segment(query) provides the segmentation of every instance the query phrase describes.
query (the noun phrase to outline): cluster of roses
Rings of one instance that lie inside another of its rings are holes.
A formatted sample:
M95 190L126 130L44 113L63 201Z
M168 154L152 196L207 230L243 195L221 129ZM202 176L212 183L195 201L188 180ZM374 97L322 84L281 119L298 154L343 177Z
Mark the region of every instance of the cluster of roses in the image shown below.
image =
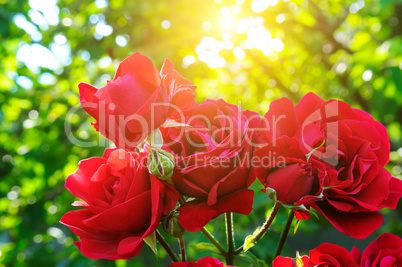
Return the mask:
M351 253L344 248L334 244L324 243L309 252L309 256L303 256L297 255L297 258L292 258L277 256L273 262L272 267L314 267L318 266L339 267L397 267L402 266L402 239L394 234L386 233L380 236L374 241L367 246L363 253L357 248L353 247ZM216 259L209 257L204 257L196 262L184 263L183 262L170 264L170 267L224 267L225 265Z
M298 219L308 219L311 207L321 213L340 231L355 238L365 238L382 224L383 217L378 211L383 208L395 208L402 193L402 181L393 177L384 167L389 160L390 145L385 127L365 112L355 109L340 101L333 100L325 101L312 93L307 94L295 106L287 97L273 101L264 117L252 111L242 111L240 107L227 103L223 100L207 100L199 104L195 100L195 86L175 71L171 62L166 60L160 73L146 56L135 53L120 64L113 80L100 90L86 83L79 84L81 104L85 111L95 119L94 128L116 145L116 149L107 149L102 157L95 157L81 161L77 171L66 179L66 188L83 201L77 201L72 204L84 208L70 211L60 220L81 238L75 244L85 256L92 258L121 259L131 258L140 252L146 238L154 232L162 221L165 226L178 225L188 231L199 231L212 219L223 213L232 212L248 215L252 209L254 192L248 188L257 177L264 186L264 191L279 204L293 209ZM310 266L316 266L316 251L327 250L329 245L324 244L310 253ZM357 259L366 260L365 252L361 256L355 249L350 256L355 263ZM211 266L220 266L213 258L206 258L201 261L211 262ZM293 266L281 264L287 259L276 259L277 266ZM390 235L378 238L376 244Z
M384 233L366 247L362 254L358 248L354 247L351 252L348 251L344 248L334 244L324 243L309 252L309 256L304 256L300 257L299 255L295 258L290 258L278 256L274 261L272 267L311 267L316 266L363 267L397 267L402 266L402 239L395 235L388 233Z

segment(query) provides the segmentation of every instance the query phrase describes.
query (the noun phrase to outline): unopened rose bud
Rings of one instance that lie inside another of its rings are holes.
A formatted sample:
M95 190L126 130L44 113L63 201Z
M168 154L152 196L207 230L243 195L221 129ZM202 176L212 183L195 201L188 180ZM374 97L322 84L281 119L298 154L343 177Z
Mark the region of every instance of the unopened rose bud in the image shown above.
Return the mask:
M164 218L162 222L162 226L166 233L173 236L177 238L182 236L183 235L185 231L183 227L179 224L177 217L178 217L178 212L176 211L172 211Z
M153 150L149 153L147 166L150 173L162 180L169 180L172 176L175 165L175 161L173 155L163 150Z

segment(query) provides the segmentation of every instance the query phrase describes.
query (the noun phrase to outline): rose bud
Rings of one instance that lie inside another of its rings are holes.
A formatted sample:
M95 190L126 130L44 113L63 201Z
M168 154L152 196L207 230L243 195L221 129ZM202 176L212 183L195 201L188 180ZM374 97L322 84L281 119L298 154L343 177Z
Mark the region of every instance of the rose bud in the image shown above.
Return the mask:
M258 149L254 152L255 170L256 175L260 181L264 186L266 192L274 201L279 202L290 208L294 208L308 205L315 201L320 200L323 190L322 185L325 172L325 164L322 163L312 158L307 159L305 154L300 150L297 138L291 138L283 136L263 148Z
M175 161L173 155L163 150L152 150L148 157L148 162L147 164L149 172L154 175L158 178L162 180L170 180L171 176L172 176L175 165Z
M162 221L162 226L166 233L167 233L172 236L177 238L182 236L183 235L185 231L183 227L179 224L178 219L178 215L180 214L176 211L171 211Z
M311 173L311 168L310 164L297 163L295 164L291 164L283 168L276 168L273 172L269 174L266 180L266 186L275 190L277 200L285 204L292 204L300 200L304 196L309 195L312 190L315 177Z

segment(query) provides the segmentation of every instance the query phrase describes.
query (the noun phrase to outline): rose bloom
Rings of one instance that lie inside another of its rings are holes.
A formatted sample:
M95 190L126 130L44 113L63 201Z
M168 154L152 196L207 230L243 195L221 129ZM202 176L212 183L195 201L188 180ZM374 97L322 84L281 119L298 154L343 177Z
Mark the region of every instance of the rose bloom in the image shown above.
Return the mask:
M168 60L165 61L160 74L157 69L153 66L152 61L139 53L135 53L123 61L119 66L113 80L108 82L106 86L98 89L91 85L84 83L80 83L79 87L81 104L85 111L97 120L93 124L96 130L113 142L120 148L133 149L139 144L155 129L164 123L166 119L178 110L185 109L193 105L195 96L194 91L196 87L175 71L172 63Z
M366 112L352 108L344 102L334 100L324 101L312 92L302 98L296 106L286 97L272 102L269 110L263 119L265 130L260 135L260 141L263 147L283 136L298 139L301 151L306 155L313 151L311 159L319 160L326 164L326 174L323 181L323 200L312 202L310 206L319 211L340 231L355 238L365 238L382 224L383 217L378 211L383 208L396 208L397 203L402 194L402 181L394 177L383 167L389 162L390 145L385 127L374 119Z
M399 237L390 233L385 233L380 235L377 239L369 244L363 252L363 255L357 247L353 247L351 254L361 267L374 267L378 266L385 267L395 267L402 266L402 239Z
M200 259L196 262L193 261L189 262L176 262L168 266L171 267L225 267L224 263L223 263L216 259L208 256L205 257ZM228 265L227 267L233 267L229 265Z
M352 256L351 253L344 248L334 244L327 243L323 243L318 247L314 249L309 251L309 256L303 256L298 259L279 256L275 258L272 267L298 267L301 265L297 265L297 260L301 261L303 267L358 267L357 263Z
M263 192L267 189L275 191L275 200L289 206L294 206L307 205L319 198L322 192L322 184L326 171L325 164L313 158L307 160L305 155L301 150L299 146L299 141L295 138L290 138L286 136L282 137L269 143L269 145L256 150L255 149L253 158L256 176L264 186Z
M182 195L193 199L180 208L179 222L187 231L198 231L212 219L225 212L234 212L242 214L248 214L252 211L253 191L247 189L256 177L251 172L251 164L253 148L254 128L260 124L260 117L256 112L243 111L236 105L229 104L221 100L208 100L190 110L185 111L182 118L177 118L188 127L166 128L161 129L164 142L164 149L176 156L176 166L172 178L175 188L179 190Z
M146 164L146 158L145 154L131 153L117 149L107 149L102 157L94 157L80 162L78 170L67 178L65 186L73 194L84 201L75 201L73 205L85 208L65 213L60 222L68 226L82 240L74 243L86 257L97 259L101 258L114 260L131 258L139 253L144 243L143 239L153 233L158 226L163 214L167 214L175 205L179 196L177 191L154 176L149 174Z

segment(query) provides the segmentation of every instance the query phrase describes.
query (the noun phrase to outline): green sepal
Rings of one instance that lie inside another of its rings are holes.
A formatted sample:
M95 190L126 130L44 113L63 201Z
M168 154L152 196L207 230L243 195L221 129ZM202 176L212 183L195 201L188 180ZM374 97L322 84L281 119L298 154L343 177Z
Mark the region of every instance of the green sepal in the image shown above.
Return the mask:
M150 146L151 148L160 149L162 148L163 144L163 138L160 130L158 128L153 131L152 132L152 133L147 136L146 141Z
M143 239L146 244L150 247L155 254L155 255L159 255L157 253L156 238L156 235L155 230L153 233Z
M265 188L265 189L267 196L275 202L278 202L279 203L278 199L277 201L276 191L275 189L268 187Z
M339 185L335 185L331 186L323 187L323 190L331 189L332 188L339 187Z
M309 152L306 156L306 161L308 162L313 153L319 149L324 146L325 142L325 140L323 140L322 144L316 148L315 148Z
M319 219L318 215L313 210L309 209L307 209L304 205L300 205L298 206L294 205L282 204L283 206L292 210L301 210L311 213L309 214L313 214L317 219Z
M301 220L297 220L294 227L294 233L295 235L300 224Z
M177 211L172 211L167 215L165 216L161 223L162 225L162 227L166 233L172 236L177 238L181 237L185 233L185 229L179 224L178 219L178 215L179 215Z
M302 258L300 256L299 251L296 251L296 266L299 267L304 267L303 264Z
M193 126L186 124L177 122L173 120L168 120L164 122L160 127L167 128L185 127L190 127L190 128Z

